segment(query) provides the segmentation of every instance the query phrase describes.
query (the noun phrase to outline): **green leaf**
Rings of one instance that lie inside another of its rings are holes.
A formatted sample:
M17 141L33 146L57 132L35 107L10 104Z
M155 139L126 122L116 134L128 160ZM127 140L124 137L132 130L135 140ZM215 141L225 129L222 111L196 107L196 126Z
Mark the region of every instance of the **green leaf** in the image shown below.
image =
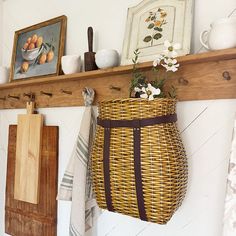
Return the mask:
M145 77L141 77L138 79L138 83L141 84L145 83Z
M165 84L165 79L156 79L155 81L151 81L151 85L155 87L156 88L161 88L159 89L163 90L164 82Z
M154 30L161 32L163 31L163 29L158 27L155 27Z
M152 71L155 72L157 72L159 69L156 67L152 67Z
M152 40L152 36L147 36L142 40L145 42L150 42Z
M148 25L148 29L152 29L154 27L154 23L152 23Z
M162 34L160 33L158 33L156 34L152 37L156 40L160 39L162 36Z
M174 98L178 97L177 96L177 89L172 85L169 92L168 93L169 97Z

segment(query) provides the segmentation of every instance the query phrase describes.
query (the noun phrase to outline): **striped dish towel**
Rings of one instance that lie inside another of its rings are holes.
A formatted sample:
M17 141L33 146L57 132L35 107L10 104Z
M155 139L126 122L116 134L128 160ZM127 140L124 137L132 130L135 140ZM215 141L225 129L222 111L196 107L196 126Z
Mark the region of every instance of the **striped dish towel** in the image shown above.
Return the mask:
M58 196L58 200L63 200L72 201L71 209L71 213L69 235L72 236L84 236L85 232L91 228L98 217L100 213L100 209L99 209L94 196L92 189L92 184L91 179L89 158L91 143L95 132L96 120L92 105L94 98L94 90L90 88L84 88L83 95L85 103L85 108L78 137L77 138L76 143L60 186Z

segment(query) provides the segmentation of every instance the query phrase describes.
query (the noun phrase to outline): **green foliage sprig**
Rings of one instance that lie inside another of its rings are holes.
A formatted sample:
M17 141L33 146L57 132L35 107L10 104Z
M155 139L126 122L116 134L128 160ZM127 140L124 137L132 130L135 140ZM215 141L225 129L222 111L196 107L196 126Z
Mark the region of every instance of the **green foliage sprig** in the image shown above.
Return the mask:
M153 93L152 95L152 99L155 98L164 98L168 97L172 98L176 98L177 92L176 94L176 89L173 85L169 88L167 93L164 93L164 87L167 77L167 74L169 70L167 68L166 75L166 76L160 75L160 69L156 66L153 65L152 69L153 75L153 80L148 80L148 79L144 73L139 70L138 66L139 62L138 64L140 52L139 48L134 51L134 58L132 59L133 65L133 69L131 82L130 87L130 97L142 97L142 93L143 94ZM170 58L166 56L159 55L160 64L164 67L166 68L166 64L167 60L175 60L172 58ZM162 59L164 61L162 65L161 63ZM155 95L153 91L157 92L156 93ZM148 90L151 89L150 91Z

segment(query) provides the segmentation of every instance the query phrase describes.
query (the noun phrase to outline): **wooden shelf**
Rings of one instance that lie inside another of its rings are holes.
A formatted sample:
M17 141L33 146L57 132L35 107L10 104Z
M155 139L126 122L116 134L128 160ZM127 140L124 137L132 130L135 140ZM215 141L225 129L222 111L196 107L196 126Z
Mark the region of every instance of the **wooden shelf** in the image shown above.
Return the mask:
M22 94L33 92L36 96L37 107L51 107L74 106L79 106L83 105L83 100L81 94L83 88L87 86L95 89L97 95L96 100L123 98L129 97L129 84L131 77L132 69L132 65L127 65L104 70L99 70L68 75L64 75L49 77L45 77L29 80L21 80L6 84L0 85L0 98L6 97L6 100L0 100L0 109L13 108L23 108L28 98ZM181 66L179 71L173 74L167 82L166 89L173 84L177 89L179 100L196 100L209 99L232 98L236 98L236 48L232 49L222 50L198 54L189 55L177 58ZM152 62L146 62L140 63L139 68L147 74L151 78L152 74L151 70ZM225 80L222 75L226 70L229 73L231 78L230 80ZM21 97L20 99L8 98L8 95ZM52 94L52 96L42 95L41 91ZM72 95L62 92L62 90L72 92ZM113 89L109 87L119 87L120 91Z

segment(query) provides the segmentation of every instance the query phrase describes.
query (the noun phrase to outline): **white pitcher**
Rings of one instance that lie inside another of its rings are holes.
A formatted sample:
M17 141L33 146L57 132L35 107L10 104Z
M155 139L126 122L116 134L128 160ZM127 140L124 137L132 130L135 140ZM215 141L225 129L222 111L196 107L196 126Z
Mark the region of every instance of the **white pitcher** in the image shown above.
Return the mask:
M226 18L220 19L214 22L210 25L212 29L203 31L200 35L200 41L201 43L206 49L211 50L217 50L231 48L236 47L236 17L232 17L230 18Z

